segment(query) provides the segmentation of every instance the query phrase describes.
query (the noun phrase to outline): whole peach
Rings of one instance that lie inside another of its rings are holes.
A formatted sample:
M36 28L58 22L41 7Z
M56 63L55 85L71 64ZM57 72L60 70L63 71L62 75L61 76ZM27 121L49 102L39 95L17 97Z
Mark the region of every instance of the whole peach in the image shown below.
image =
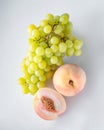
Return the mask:
M82 91L85 85L86 81L86 75L83 69L79 66L75 64L65 64L63 65L57 69L55 73L54 72L53 81L54 86L57 91L65 96L73 96L77 94L81 91Z

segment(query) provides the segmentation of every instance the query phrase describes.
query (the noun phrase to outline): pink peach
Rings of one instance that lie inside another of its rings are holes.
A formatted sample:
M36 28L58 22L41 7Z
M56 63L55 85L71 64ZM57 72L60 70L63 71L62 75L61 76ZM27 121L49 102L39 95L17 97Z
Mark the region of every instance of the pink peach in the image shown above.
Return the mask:
M53 83L56 90L60 93L65 96L73 96L77 94L81 91L82 91L85 85L86 81L86 75L83 69L79 66L75 64L65 64L63 65L57 69L55 73L54 74L53 79Z
M61 94L60 94L56 91L50 88L40 88L35 95L33 103L34 109L37 114L42 118L46 120L51 120L55 119L61 114L65 112L66 108L66 104L65 100Z

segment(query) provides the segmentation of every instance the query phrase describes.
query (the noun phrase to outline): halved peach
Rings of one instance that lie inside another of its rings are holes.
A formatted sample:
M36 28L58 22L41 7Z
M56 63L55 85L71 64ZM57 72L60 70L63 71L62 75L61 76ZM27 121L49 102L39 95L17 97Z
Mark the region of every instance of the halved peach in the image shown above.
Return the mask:
M56 91L50 88L40 88L35 95L34 98L33 104L35 112L42 118L46 120L51 120L55 119L61 114L65 112L66 108L66 104L65 100L61 94L60 94Z
M82 91L85 85L86 81L86 75L83 69L79 66L75 64L65 64L63 65L57 69L55 73L54 72L53 81L54 86L57 91L65 96L73 96L77 94L81 91Z

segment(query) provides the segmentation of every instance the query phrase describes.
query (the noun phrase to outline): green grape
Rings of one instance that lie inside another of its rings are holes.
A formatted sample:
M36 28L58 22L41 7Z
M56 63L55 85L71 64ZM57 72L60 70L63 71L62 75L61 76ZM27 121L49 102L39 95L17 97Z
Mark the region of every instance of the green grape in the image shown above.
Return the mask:
M31 78L31 82L33 83L37 83L38 81L38 77L37 77L34 75L32 75Z
M74 51L74 55L76 56L80 56L82 53L81 49L78 49Z
M38 91L38 87L37 86L33 84L29 84L29 90L32 95L34 94Z
M41 27L43 27L47 25L48 24L48 20L42 20L40 24Z
M66 52L67 57L68 56L72 56L74 53L74 48L68 48Z
M64 29L62 25L60 24L58 25L57 25L54 31L57 35L58 34L62 33L63 29Z
M60 66L64 64L63 58L61 57L59 57L58 60L57 65Z
M28 58L27 58L25 62L26 66L29 66L30 64L30 62Z
M33 43L29 45L29 51L31 52L35 52L38 46L38 44L35 44Z
M75 40L74 43L74 48L77 49L81 49L82 45L83 45L83 41L81 40Z
M53 55L52 50L51 48L47 48L46 47L45 52L46 57L51 57Z
M47 72L51 70L51 68L49 64L48 66L43 70Z
M42 46L38 46L40 47L37 47L36 52L36 54L40 56L44 55L44 48Z
M42 76L44 73L44 71L40 69L39 69L35 71L35 75L38 77Z
M69 19L69 15L68 14L65 14L61 15L61 16L59 20L62 24L67 24Z
M34 62L38 63L42 61L42 57L37 55L34 57Z
M21 66L21 69L24 73L26 69L27 71L27 67L24 61L23 62Z
M55 56L60 57L58 56L62 56L62 53L58 51L55 53Z
M33 30L37 27L33 24L30 24L28 27L28 33L30 37L31 35L32 30Z
M46 77L47 76L43 75L39 77L39 80L42 81L46 81Z
M34 70L29 67L28 68L28 72L29 74L33 74L34 72Z
M48 34L52 31L52 27L50 25L46 25L45 27L44 25L44 31L47 35Z
M25 94L29 93L29 88L26 86L22 86L22 92Z
M18 79L18 83L23 86L24 84L25 86L26 80L22 77Z
M31 79L29 78L32 76L28 76L30 77L26 78L26 83L29 84L31 83Z
M45 41L41 41L43 42L40 42L40 46L44 47L42 48L47 48L48 46L46 42Z
M38 89L39 88L41 88L45 87L45 85L44 81L39 81L37 84Z
M66 52L67 46L65 43L61 42L59 45L59 51L63 53L64 52Z
M32 62L29 66L29 68L33 71L37 70L38 69L38 65L36 63Z
M38 40L40 39L40 33L38 29L33 29L35 30L32 30L31 34L31 38Z
M52 56L50 59L51 63L53 64L57 64L58 60L59 59L55 56Z
M59 38L55 36L54 36L50 39L50 43L53 44L58 44L59 42Z
M66 43L68 48L72 48L73 44L74 43L70 40L66 40Z
M57 45L52 45L51 48L54 53L59 51L57 50L59 49Z
M60 16L56 15L58 16L55 16L54 20L55 18L55 24L58 24L59 22Z
M45 69L47 64L46 61L41 61L43 62L38 63L38 67L41 69Z
M47 21L48 20L54 19L54 18L53 14L47 14L46 17Z

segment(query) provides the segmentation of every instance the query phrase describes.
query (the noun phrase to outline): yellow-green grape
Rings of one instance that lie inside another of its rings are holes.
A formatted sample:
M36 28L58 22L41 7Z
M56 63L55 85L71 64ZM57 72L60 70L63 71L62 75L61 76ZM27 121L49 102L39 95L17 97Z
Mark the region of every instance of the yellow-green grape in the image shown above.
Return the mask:
M76 39L76 37L75 36L71 34L69 37L69 38L73 43Z
M74 43L70 40L66 40L66 43L68 48L72 48L73 44Z
M35 84L36 83L37 83L39 79L38 78L37 76L33 75L31 77L31 82Z
M34 40L39 40L40 38L40 33L38 29L33 29L35 30L32 30L31 34L31 38L36 39Z
M55 29L54 32L59 35L61 34L64 29L62 25L58 24Z
M81 49L83 45L83 41L82 40L78 40L78 39L74 41L74 48L77 49Z
M46 81L46 76L45 75L41 75L40 77L39 75L39 80L42 81Z
M54 19L54 15L52 14L47 14L46 17L47 21L48 20Z
M46 25L45 27L44 25L44 31L47 35L48 34L52 31L52 27L50 25Z
M58 44L60 40L59 39L58 37L54 36L50 39L50 43L53 44Z
M72 24L73 23L69 22L65 25L65 30L64 31L66 35L69 34L73 33L72 32Z
M24 85L23 87L22 85L22 91L24 94L28 94L29 93L29 89L28 86Z
M60 57L58 56L62 56L62 53L58 51L55 53L55 56Z
M29 68L33 71L37 70L38 69L38 65L36 63L32 62L29 66Z
M48 24L48 20L43 20L40 22L40 26L43 27L47 25Z
M53 64L57 64L58 60L59 59L55 56L52 56L50 59L51 63Z
M24 86L26 82L26 80L22 77L18 79L18 83L22 86Z
M42 46L38 46L40 47L37 47L36 52L36 54L40 56L44 55L44 48Z
M44 71L40 69L39 69L35 71L35 75L38 77L42 76L44 73Z
M59 51L63 53L64 52L66 52L67 46L65 43L61 42L59 45Z
M40 42L40 46L44 47L42 48L47 48L48 46L46 42L45 41L41 41L43 42Z
M80 49L78 49L74 51L74 55L76 56L80 56L82 54L82 50Z
M30 62L28 58L27 57L25 62L26 66L29 66Z
M53 55L52 50L51 48L47 48L46 47L45 52L46 57L51 57Z
M49 65L43 70L46 72L47 72L51 70L51 66Z
M41 88L45 87L45 83L43 81L39 81L37 84L38 89L39 88Z
M35 52L37 47L39 46L36 44L32 44L30 45L29 46L29 51L31 52Z
M42 61L42 57L37 55L34 57L34 62L36 63L40 63Z
M67 24L69 20L69 15L68 14L65 14L61 15L61 16L59 20L62 24Z
M74 54L74 48L68 48L66 52L66 55L69 56L73 56Z
M28 33L30 37L31 35L32 30L33 30L37 27L33 24L30 24L28 27Z
M29 84L29 90L32 95L34 95L38 90L38 86L37 88L36 84Z
M59 57L58 60L57 65L60 66L64 64L63 58L61 57Z
M38 67L41 69L45 69L47 65L46 61L41 61L43 62L38 63Z
M54 53L59 51L57 50L59 49L57 45L52 45L51 48Z
M58 24L59 22L60 16L56 15L58 16L55 16L54 20L55 18L55 24Z

